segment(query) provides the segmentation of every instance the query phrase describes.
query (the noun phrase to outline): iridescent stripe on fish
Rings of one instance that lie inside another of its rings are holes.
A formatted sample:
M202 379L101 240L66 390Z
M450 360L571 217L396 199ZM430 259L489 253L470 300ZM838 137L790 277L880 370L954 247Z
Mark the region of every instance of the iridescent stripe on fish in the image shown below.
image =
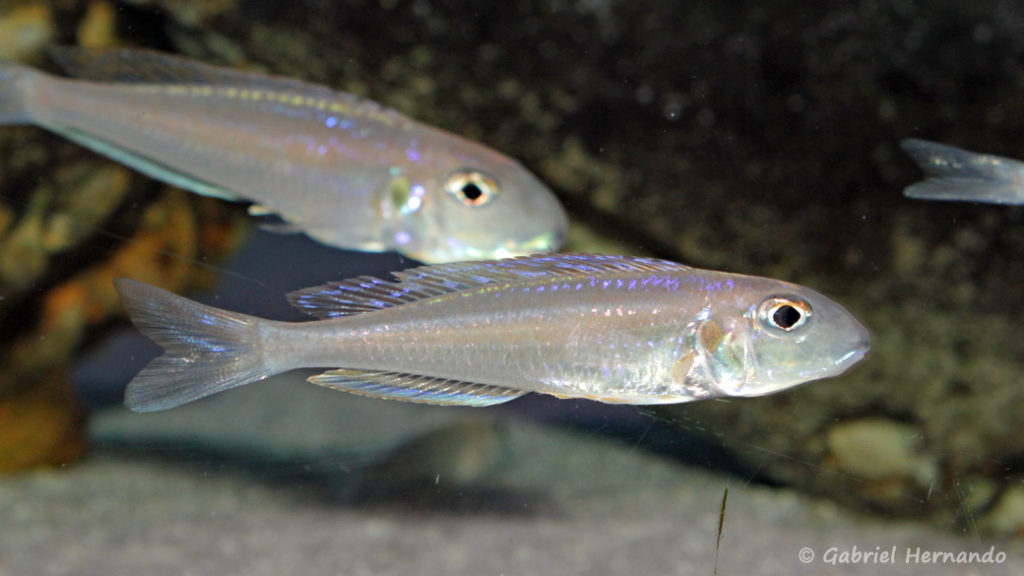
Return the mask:
M60 78L14 64L0 64L0 122L36 124L166 182L205 195L252 202L255 214L278 214L294 228L330 246L371 251L395 250L420 261L431 263L516 256L558 249L564 240L568 217L550 190L516 161L486 147L413 120L374 102L301 81L216 67L149 51L54 49L54 56L75 79Z
M161 410L297 368L330 368L310 382L367 396L433 404L483 406L505 402L529 392L614 403L663 404L726 396L757 396L839 374L858 362L869 349L867 330L841 306L809 288L772 279L696 269L662 260L621 256L570 254L427 266L395 273L396 282L363 276L295 292L287 297L293 305L319 319L296 323L272 321L209 307L131 280L119 280L116 286L135 325L166 350L128 385L125 404L137 411Z

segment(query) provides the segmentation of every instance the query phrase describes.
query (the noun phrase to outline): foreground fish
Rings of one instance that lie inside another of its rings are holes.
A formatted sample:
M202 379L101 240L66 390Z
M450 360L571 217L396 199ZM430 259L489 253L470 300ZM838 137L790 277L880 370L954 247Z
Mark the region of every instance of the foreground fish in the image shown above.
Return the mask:
M951 201L965 201L1004 204L1024 204L1024 163L1004 157L967 151L951 146L923 140L907 139L901 142L901 147L925 172L927 179L907 187L904 192L906 196L919 199Z
M553 255L421 267L394 274L398 282L362 277L293 292L287 297L294 306L322 320L298 323L272 321L205 306L148 285L122 278L115 284L135 325L166 350L128 384L126 406L137 411L163 410L296 368L338 368L310 378L315 384L369 396L435 404L484 406L505 402L531 391L612 403L661 404L725 396L758 396L843 372L861 359L870 346L866 329L842 307L813 290L778 280L701 270L657 259L599 255Z
M330 246L371 251L395 250L425 263L505 257L552 250L560 247L567 229L567 216L549 189L515 161L481 145L417 122L373 102L300 81L215 67L153 52L124 50L96 51L62 48L53 55L76 80L53 77L22 66L0 63L0 123L39 125L156 178L200 194L255 203L254 214L278 214L293 227Z

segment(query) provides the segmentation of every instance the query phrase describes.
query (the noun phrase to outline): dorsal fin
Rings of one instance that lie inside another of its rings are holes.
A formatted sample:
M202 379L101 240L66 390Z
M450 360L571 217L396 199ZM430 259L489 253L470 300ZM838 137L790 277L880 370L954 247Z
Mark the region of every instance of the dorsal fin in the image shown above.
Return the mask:
M52 46L48 51L52 59L71 77L104 82L242 86L257 85L265 88L276 87L282 90L294 91L321 90L325 92L334 92L327 88L294 79L206 64L186 58L145 49L122 49L84 48L68 46Z
M323 86L290 78L211 65L151 50L133 49L92 49L64 46L56 46L49 49L50 56L72 77L91 81L136 84L172 84L243 88L303 96L303 101L309 97L343 105L346 114L377 117L395 122L408 122L406 118L396 111L373 101Z
M626 256L591 254L550 254L499 260L464 262L423 266L392 274L398 281L388 281L373 277L364 276L288 293L287 298L292 305L306 313L321 318L329 318L360 313L396 306L422 299L496 283L504 283L545 278L549 279L582 277L623 272L634 273L688 270L688 266L660 259Z

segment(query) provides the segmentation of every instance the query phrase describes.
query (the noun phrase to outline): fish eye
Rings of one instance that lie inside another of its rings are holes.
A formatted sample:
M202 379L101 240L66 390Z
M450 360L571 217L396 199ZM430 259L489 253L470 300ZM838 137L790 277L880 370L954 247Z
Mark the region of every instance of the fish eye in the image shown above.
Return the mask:
M471 170L460 170L451 174L445 183L445 189L447 193L466 206L480 206L492 200L497 194L499 189L496 181L491 177L479 171Z
M773 329L787 333L795 331L808 322L812 315L812 310L808 302L798 298L786 297L771 297L760 304L758 316L763 324Z

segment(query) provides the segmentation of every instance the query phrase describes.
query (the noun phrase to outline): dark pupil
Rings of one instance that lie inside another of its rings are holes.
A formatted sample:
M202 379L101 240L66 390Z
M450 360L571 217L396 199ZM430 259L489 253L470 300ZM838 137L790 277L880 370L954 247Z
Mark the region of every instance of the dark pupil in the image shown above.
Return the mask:
M465 198L470 201L475 202L483 196L483 192L476 184L468 183L462 187L462 192Z
M788 305L783 305L776 309L772 315L772 319L776 326L784 330L787 330L793 327L801 318L801 314L795 307Z

